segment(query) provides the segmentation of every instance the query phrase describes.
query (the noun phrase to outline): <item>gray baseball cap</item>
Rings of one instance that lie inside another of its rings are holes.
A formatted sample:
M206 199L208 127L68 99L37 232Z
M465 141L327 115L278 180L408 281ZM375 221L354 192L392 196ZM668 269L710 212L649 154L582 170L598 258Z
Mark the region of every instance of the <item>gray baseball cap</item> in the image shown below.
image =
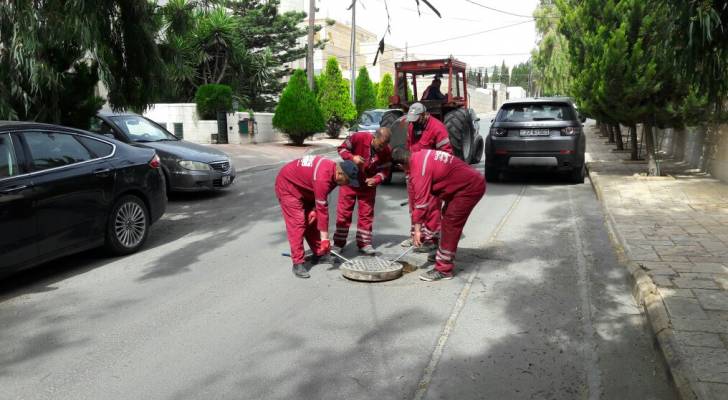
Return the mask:
M425 106L422 104L418 102L411 104L406 117L407 122L414 122L418 120L421 114L425 112L426 110Z

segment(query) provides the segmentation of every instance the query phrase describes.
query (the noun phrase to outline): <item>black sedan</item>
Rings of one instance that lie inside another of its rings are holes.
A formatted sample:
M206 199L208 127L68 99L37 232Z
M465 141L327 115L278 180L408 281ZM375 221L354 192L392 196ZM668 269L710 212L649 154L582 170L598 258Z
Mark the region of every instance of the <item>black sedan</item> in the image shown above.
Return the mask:
M93 120L90 127L91 131L113 137L118 140L134 146L154 149L161 158L163 171L167 179L167 191L204 191L224 188L233 183L236 173L229 156L219 150L179 139L158 124L145 117L132 113L101 112Z
M113 254L122 255L137 251L147 239L151 225L161 217L166 207L165 183L159 159L154 150L133 147L109 138L78 130L51 125L0 121L0 276L63 256L103 245Z

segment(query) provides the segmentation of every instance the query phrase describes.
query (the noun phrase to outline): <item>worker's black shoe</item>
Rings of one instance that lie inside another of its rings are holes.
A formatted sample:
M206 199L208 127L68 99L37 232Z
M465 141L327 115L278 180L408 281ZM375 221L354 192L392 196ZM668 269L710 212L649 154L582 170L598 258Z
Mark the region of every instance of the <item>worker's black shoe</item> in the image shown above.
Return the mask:
M319 256L314 254L310 256L310 261L312 265L325 264L330 264L333 262L331 254L327 254Z
M439 271L433 268L419 276L419 280L428 281L449 280L453 278L453 274L446 274Z
M436 262L436 251L432 251L434 252L429 253L427 259L430 262Z
M310 275L303 264L294 264L292 268L292 270L295 276L301 278L310 278Z

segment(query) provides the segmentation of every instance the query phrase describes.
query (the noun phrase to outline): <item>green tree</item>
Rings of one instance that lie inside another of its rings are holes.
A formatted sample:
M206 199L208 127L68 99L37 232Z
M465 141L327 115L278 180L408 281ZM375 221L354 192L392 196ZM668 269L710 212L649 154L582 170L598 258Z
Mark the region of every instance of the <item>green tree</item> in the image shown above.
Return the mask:
M368 71L366 67L360 67L358 75L356 79L355 89L356 99L356 105L357 115L360 116L365 111L376 107L376 93L372 82L369 77Z
M321 86L318 91L318 100L327 125L327 134L333 138L338 138L341 128L346 124L355 120L357 113L355 106L351 102L348 89L348 85L342 76L337 59L334 57L330 57L323 74Z
M100 77L108 91L108 99L113 109L130 108L140 110L148 106L156 95L160 79L161 63L155 41L157 26L153 12L154 6L145 0L112 1L108 0L66 1L31 1L0 2L0 106L0 119L16 119L69 124L84 127L89 117L97 111L102 103L93 94Z
M376 106L379 108L389 108L389 99L394 93L394 85L392 77L389 73L385 73L383 76L378 88Z
M217 112L226 112L232 110L232 91L230 87L226 85L216 84L207 84L199 87L196 94L195 99L197 107L197 111L201 119L217 119Z
M550 0L541 0L534 14L537 32L540 37L537 49L532 57L535 71L539 77L538 84L540 93L547 96L556 94L571 95L571 79L568 41L565 35L559 31L559 20L560 12L558 7Z
M508 85L510 81L510 77L509 70L505 63L505 61L503 61L500 70L500 75L499 79L501 83Z
M499 69L497 65L494 65L493 70L491 77L491 81L495 83L500 81L501 76L500 73Z
M204 3L193 0L170 0L160 10L160 16L166 29L160 33L160 48L165 61L169 88L161 99L167 101L190 101L198 86L207 83L221 83L230 86L242 107L258 110L268 110L273 108L276 99L283 87L283 78L292 72L286 63L305 57L305 46L298 40L306 35L307 29L302 23L305 17L303 12L278 13L280 0L247 0L243 1L223 0L210 0ZM316 47L321 47L324 42L317 42Z
M275 110L272 122L273 126L285 134L294 145L302 145L307 138L318 132L323 131L326 127L323 115L314 94L309 88L307 82L306 74L304 70L298 69L294 73L282 94L279 102Z

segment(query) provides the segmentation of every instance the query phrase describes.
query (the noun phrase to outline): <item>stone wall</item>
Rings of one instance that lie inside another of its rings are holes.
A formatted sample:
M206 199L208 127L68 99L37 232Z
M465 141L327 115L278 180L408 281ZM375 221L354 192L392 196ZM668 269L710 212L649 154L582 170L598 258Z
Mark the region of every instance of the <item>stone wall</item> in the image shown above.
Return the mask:
M709 127L706 137L706 169L715 177L728 184L728 124L721 124L715 125Z

